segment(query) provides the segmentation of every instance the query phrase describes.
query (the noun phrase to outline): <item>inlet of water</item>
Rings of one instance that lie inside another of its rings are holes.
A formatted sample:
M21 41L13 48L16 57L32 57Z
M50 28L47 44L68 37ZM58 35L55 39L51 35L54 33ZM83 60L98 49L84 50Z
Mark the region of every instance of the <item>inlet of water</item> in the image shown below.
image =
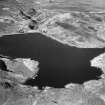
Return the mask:
M5 36L0 38L0 54L14 58L30 58L36 60L37 60L40 62L39 67L40 68L39 70L38 77L34 80L29 80L24 84L31 85L36 86L36 85L40 87L45 86L50 86L60 88L64 87L64 85L65 85L72 82L73 83L82 83L86 81L95 79L99 79L99 77L102 73L101 70L100 70L96 68L90 67L90 60L95 57L104 52L105 51L104 47L103 49L98 48L90 49L86 49L70 47L69 46L58 43L58 42L44 36L39 33L30 33L32 34L16 35Z

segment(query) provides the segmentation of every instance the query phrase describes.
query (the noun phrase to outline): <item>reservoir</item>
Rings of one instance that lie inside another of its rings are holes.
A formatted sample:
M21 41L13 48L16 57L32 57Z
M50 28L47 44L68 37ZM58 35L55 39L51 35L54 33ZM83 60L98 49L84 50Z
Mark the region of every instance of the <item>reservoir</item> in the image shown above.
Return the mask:
M10 35L7 35L0 38L0 54L5 56L9 56L13 58L30 58L39 61L39 71L38 75L35 80L28 80L25 84L29 85L42 87L43 86L49 86L59 88L63 88L64 86L65 85L69 83L79 83L81 84L89 80L99 79L99 77L102 73L101 70L98 69L93 67L90 67L90 60L102 53L105 52L105 49L103 48L99 49L101 48L88 49L90 48L85 49L72 47L65 45L62 44L52 39L42 35L39 33L31 33L29 34Z

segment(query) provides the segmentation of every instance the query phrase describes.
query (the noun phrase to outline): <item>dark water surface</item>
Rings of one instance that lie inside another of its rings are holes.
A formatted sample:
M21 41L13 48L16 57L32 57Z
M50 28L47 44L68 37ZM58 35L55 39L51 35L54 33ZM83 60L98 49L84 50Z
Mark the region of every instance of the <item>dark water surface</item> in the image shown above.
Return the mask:
M30 33L32 34L17 35L5 36L0 38L0 54L7 56L9 56L15 58L21 57L22 58L26 57L27 58L31 58L39 61L40 63L39 68L40 68L37 79L35 80L31 80L27 81L27 84L34 85L38 85L39 87L44 86L51 86L59 88L64 87L64 85L71 82L74 83L82 83L89 80L94 79L98 79L99 75L101 75L102 72L96 68L90 67L90 63L89 61L96 56L97 56L105 51L105 49L84 49L69 47L69 46L58 43L58 42L44 36L38 33Z

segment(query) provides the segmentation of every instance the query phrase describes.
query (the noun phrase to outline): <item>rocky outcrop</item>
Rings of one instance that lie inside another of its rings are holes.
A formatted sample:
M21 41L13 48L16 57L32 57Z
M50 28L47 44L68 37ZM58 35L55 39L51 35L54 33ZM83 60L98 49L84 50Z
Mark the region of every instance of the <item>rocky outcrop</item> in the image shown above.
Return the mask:
M78 48L101 48L105 47L105 39L104 35L105 29L104 31L105 21L105 11L94 11L90 12L89 8L91 3L87 5L83 2L84 3L81 2L78 7L74 6L68 7L70 6L66 4L70 2L68 0L65 5L63 0L62 1L36 1L36 3L32 1L28 2L28 0L10 0L10 2L7 0L4 6L4 3L0 1L2 5L0 9L2 13L1 12L0 21L0 33L1 37L5 35L10 35L24 33L31 33L37 32L41 33L47 37L49 37L63 44L65 44L69 46L74 46ZM102 78L101 76L99 80L94 80L88 81L83 84L79 84L69 83L63 88L55 88L47 86L43 87L43 89L40 89L36 86L31 86L23 85L25 81L30 78L34 79L37 75L39 69L38 66L39 62L31 59L29 58L21 58L11 59L7 57L1 57L0 60L0 105L58 105L105 105L105 82L104 75L105 71L104 62L104 58L105 54L102 54L92 60L91 62L91 66L97 67L101 69L103 72ZM83 10L86 5L89 9ZM83 4L85 5L81 8L80 8ZM40 8L37 7L40 6ZM101 2L100 5L102 4Z

